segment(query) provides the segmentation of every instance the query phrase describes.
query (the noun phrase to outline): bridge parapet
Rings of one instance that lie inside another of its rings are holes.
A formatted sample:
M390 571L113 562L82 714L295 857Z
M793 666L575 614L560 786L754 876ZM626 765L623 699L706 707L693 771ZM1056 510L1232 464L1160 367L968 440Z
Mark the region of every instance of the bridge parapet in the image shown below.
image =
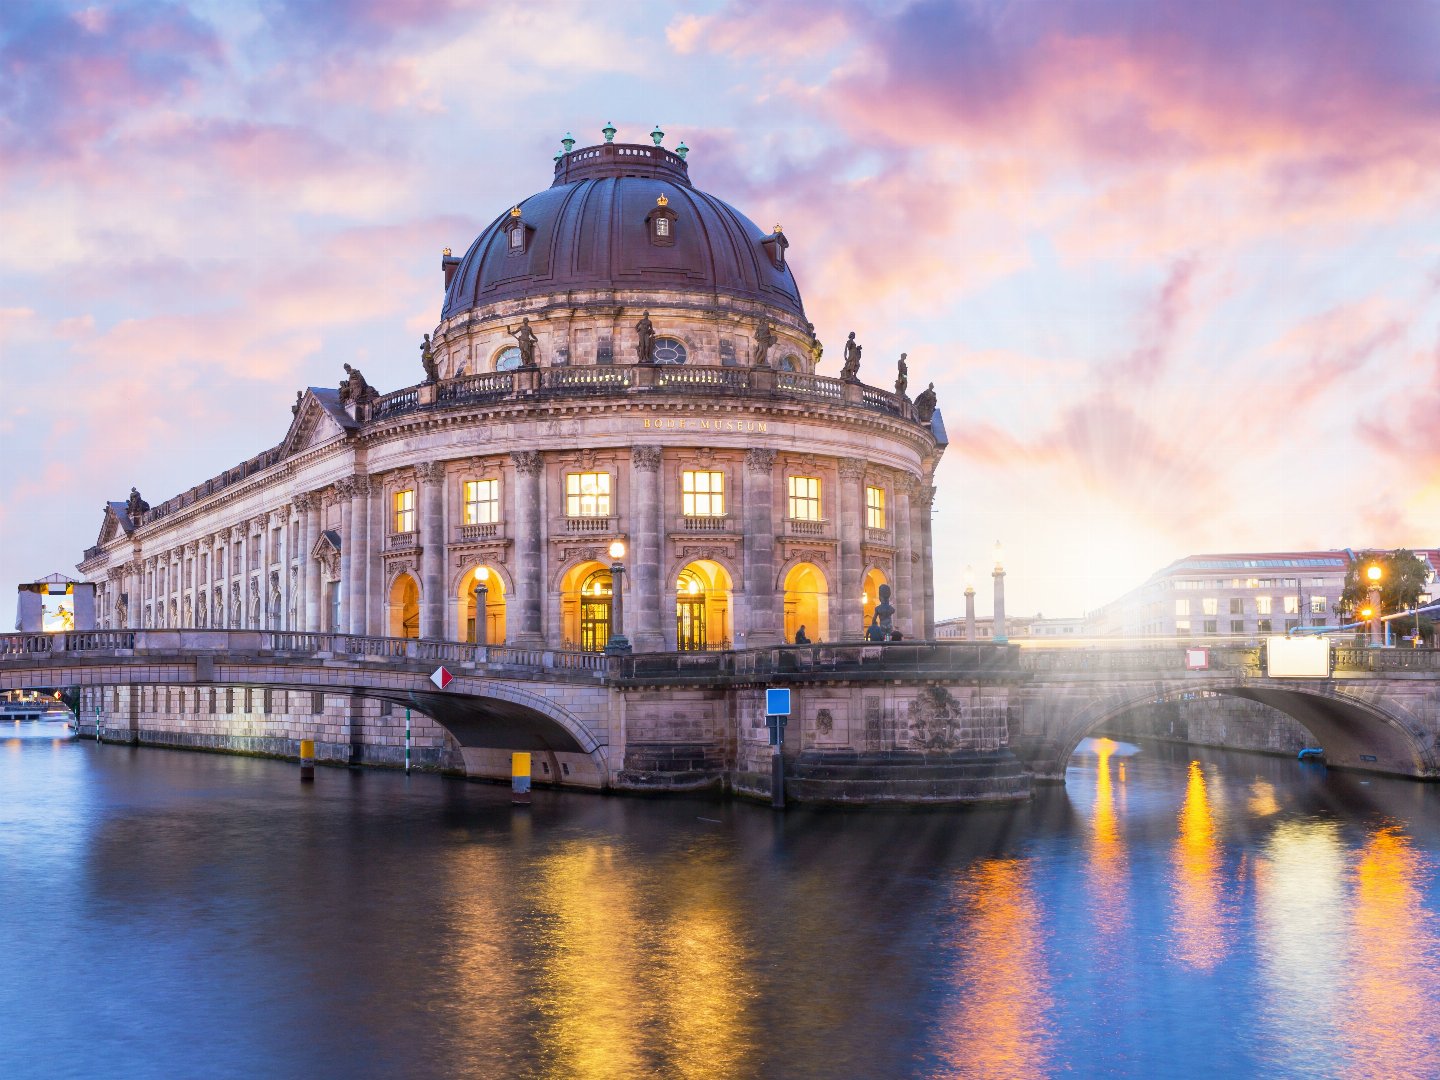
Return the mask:
M1365 647L1337 648L1334 653L1334 670L1373 672L1440 672L1440 649L1384 649Z
M1105 648L1020 649L1019 661L1020 669L1035 674L1082 674L1087 672L1100 674L1153 673L1205 674L1188 669L1185 649L1180 647L1115 649ZM1208 671L1235 671L1258 674L1260 669L1260 647L1222 647L1208 649Z
M616 658L610 676L625 684L711 684L765 680L795 682L843 680L940 679L966 678L981 675L1010 678L1019 675L1016 646L971 642L864 643L831 644L707 652L651 653L634 654Z

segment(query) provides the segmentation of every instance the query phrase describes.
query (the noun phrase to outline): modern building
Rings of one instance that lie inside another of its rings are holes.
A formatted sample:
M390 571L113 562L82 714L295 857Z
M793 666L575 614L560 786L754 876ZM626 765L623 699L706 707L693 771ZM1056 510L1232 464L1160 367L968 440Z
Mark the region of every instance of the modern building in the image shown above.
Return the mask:
M1082 617L1046 617L1039 613L1035 616L1006 616L1006 636L1009 641L1030 640L1057 642L1082 640L1086 633L1086 620ZM966 619L962 616L937 621L935 635L938 640L967 640ZM994 620L992 615L976 616L974 640L991 641L994 635Z
M320 631L593 650L606 647L622 609L626 635L637 651L701 650L791 641L802 626L811 641L860 639L884 584L894 589L895 625L907 638L934 633L930 510L935 469L947 442L932 390L910 399L892 364L861 383L859 346L849 344L840 378L818 374L822 347L805 313L782 227L761 229L730 205L692 186L686 148L616 143L609 127L602 144L558 153L549 188L506 206L460 258L444 252L440 321L421 349L425 381L381 395L349 364L339 388L311 387L298 394L284 438L245 461L151 507L138 494L107 505L97 541L78 566L96 586L100 627L196 627Z
M1085 633L1090 636L1164 639L1187 638L1200 639L1225 638L1249 640L1306 627L1335 625L1335 609L1357 550L1191 555L1156 572L1143 584L1087 615ZM1440 550L1411 549L1431 566L1431 581L1440 562Z

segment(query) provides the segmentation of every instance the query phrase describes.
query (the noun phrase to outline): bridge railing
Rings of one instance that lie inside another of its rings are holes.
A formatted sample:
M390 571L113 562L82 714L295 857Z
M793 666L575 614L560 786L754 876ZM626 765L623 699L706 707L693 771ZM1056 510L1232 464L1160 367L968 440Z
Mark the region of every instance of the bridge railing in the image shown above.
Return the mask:
M1440 649L1383 649L1363 647L1336 648L1334 655L1334 668L1338 671L1387 672L1440 672Z
M1020 654L1020 668L1027 672L1048 674L1083 673L1139 673L1154 672L1189 673L1185 649L1132 648L1128 649L1077 648L1073 649L1021 649ZM1208 670L1219 670L1259 672L1259 647L1209 648Z
M635 654L614 658L611 676L634 681L700 681L717 678L754 678L770 676L829 677L852 675L865 678L899 676L935 676L1014 672L1016 648L985 643L916 642L875 644L843 643L772 647L730 651Z

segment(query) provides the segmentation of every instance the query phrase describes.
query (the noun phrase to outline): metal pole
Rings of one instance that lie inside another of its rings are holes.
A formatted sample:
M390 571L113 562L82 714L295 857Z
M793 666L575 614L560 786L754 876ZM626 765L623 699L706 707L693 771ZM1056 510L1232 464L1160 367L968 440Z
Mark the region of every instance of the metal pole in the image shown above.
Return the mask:
M98 703L95 710L95 738L98 744L101 740L101 710Z
M405 715L406 719L405 740L405 771L407 775L411 769L411 710L407 707Z

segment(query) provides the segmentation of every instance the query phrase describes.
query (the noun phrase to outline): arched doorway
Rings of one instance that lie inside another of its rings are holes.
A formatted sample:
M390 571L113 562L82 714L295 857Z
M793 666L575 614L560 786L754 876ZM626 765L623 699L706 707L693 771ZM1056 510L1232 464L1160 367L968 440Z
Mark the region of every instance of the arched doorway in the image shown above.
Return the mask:
M463 641L473 643L477 642L476 625L476 588L483 583L485 630L485 643L492 646L505 644L507 632L507 608L504 580L496 569L483 563L471 568L462 576L458 598L459 627Z
M588 561L571 568L561 582L561 614L564 648L600 653L609 642L611 630L612 577L608 567L596 561Z
M388 636L400 638L419 638L419 587L414 577L408 573L402 573L393 582L389 592L387 607Z
M784 583L784 631L786 641L793 641L797 630L803 626L809 641L817 642L829 639L829 590L827 578L817 565L807 562L801 562L792 567L786 575Z
M723 566L711 560L700 560L686 565L678 575L676 585L676 642L678 651L699 651L730 648L733 640L730 604L731 578Z
M862 584L862 628L868 628L879 601L879 586L889 583L884 574L879 570L873 567L865 573Z

